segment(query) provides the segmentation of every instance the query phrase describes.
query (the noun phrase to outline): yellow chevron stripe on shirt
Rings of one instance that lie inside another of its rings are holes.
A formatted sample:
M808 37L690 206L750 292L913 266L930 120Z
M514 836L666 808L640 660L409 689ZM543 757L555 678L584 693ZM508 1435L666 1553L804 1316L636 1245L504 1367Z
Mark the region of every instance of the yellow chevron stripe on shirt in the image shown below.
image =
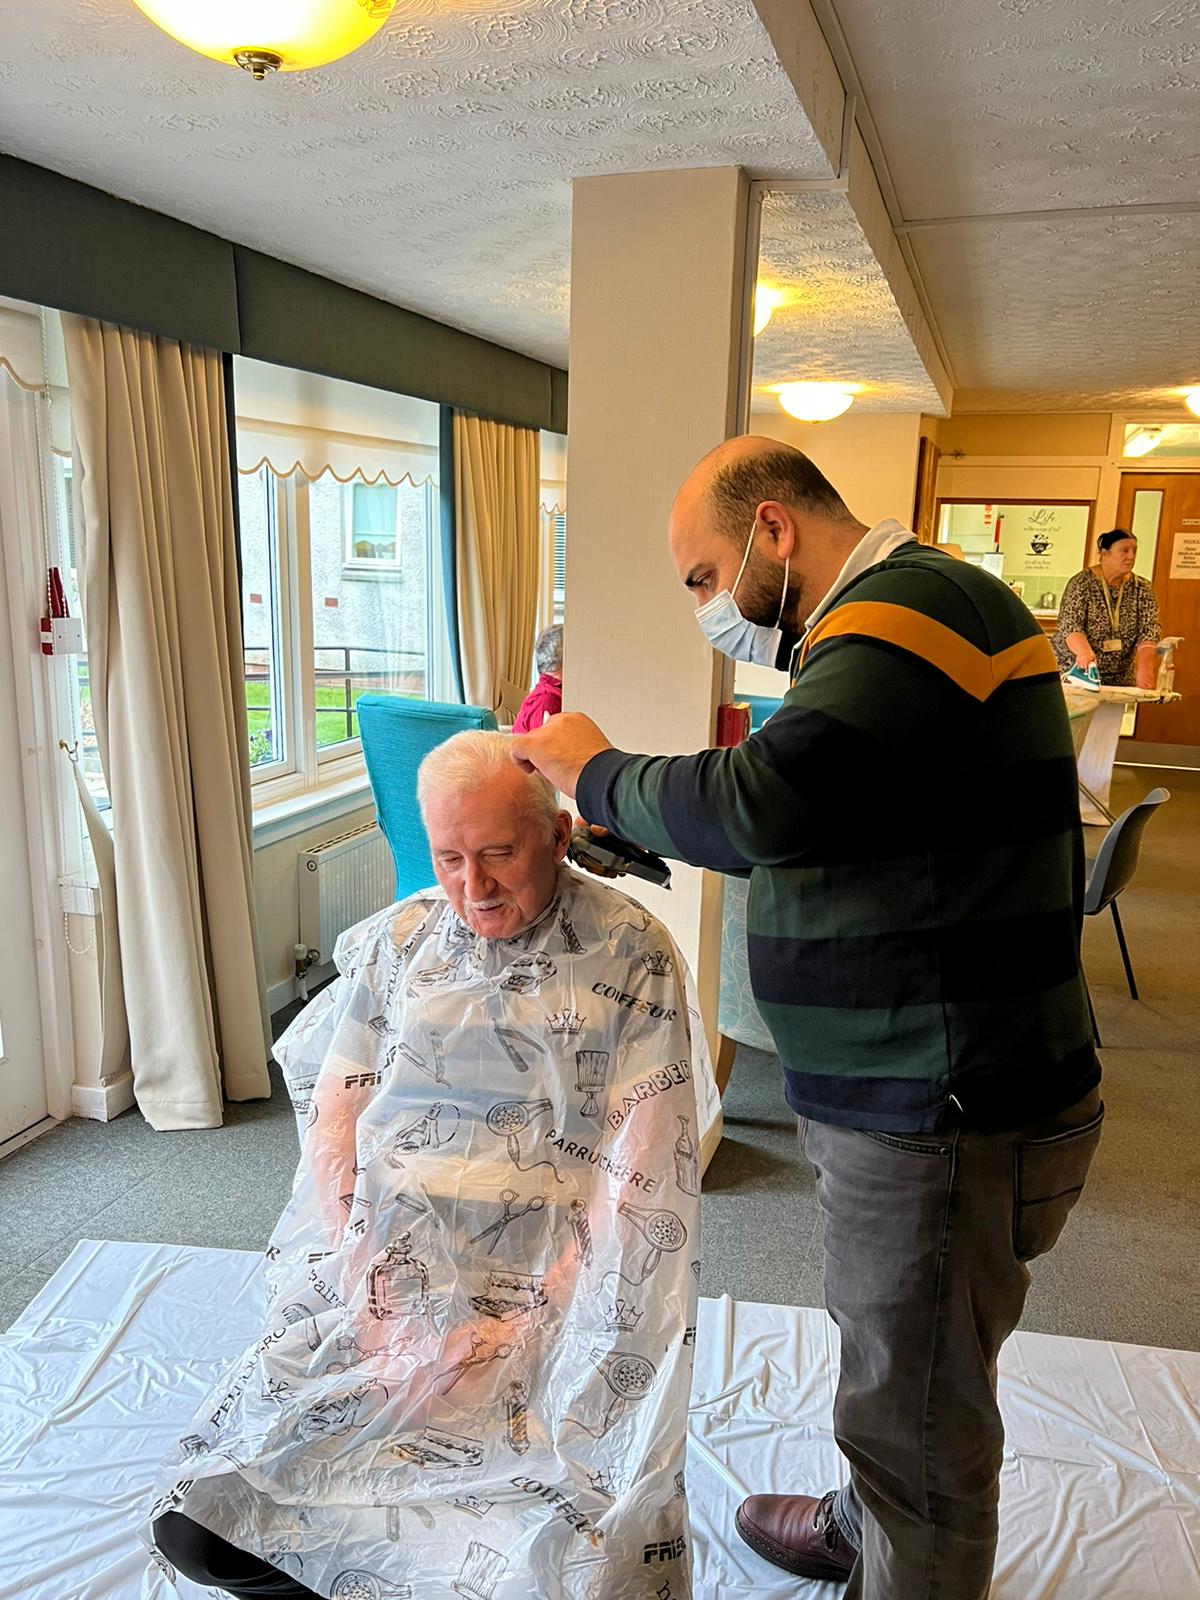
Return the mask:
M928 662L979 701L986 700L1002 683L1022 678L1057 673L1057 665L1048 640L1041 634L1021 640L990 657L948 626L909 608L891 603L863 601L840 606L818 622L804 642L801 655L801 666L813 646L833 637L850 635L872 638L892 644Z

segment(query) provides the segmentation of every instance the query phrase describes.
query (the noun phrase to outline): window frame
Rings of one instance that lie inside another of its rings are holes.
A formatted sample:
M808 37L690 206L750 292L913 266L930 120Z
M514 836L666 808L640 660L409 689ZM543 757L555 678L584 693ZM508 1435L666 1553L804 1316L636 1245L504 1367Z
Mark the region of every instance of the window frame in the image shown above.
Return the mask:
M316 806L332 791L365 784L366 776L360 736L321 747L317 743L313 600L309 479L300 469L283 479L266 463L275 488L274 529L276 594L273 598L280 652L281 723L286 729L285 758L251 769L252 807L257 817L271 809L307 798ZM440 530L437 483L423 484L426 540L426 699L429 695L434 671L434 629L440 617ZM357 581L373 575L383 581L400 570L399 559L396 564L364 561L349 570L343 560L342 570ZM350 497L342 494L343 556L345 551L346 505ZM402 507L397 492L397 541Z
M268 538L271 547L270 576L270 607L273 635L270 646L275 658L273 685L278 684L279 706L273 708L273 721L284 735L284 754L275 760L249 767L252 788L292 778L297 773L297 718L294 700L294 679L290 669L294 623L291 607L284 602L291 591L291 573L294 567L294 541L291 536L284 489L285 484L268 464L262 463L254 475L267 472ZM243 661L246 646L243 635Z

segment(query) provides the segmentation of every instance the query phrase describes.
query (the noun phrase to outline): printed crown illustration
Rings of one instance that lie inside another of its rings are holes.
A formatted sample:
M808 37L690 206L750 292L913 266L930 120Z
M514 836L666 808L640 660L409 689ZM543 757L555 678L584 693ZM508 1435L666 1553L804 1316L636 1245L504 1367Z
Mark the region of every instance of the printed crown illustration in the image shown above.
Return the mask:
M581 1014L571 1009L563 1009L552 1014L547 1018L548 1024L551 1032L559 1035L570 1036L579 1034L582 1030L586 1018Z

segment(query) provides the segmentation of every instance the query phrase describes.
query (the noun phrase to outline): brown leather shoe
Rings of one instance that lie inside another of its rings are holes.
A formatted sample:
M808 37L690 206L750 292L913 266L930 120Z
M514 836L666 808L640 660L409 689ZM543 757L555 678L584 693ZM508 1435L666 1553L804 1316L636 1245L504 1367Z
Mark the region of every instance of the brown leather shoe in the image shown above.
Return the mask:
M857 1553L843 1536L832 1514L833 1491L821 1497L762 1495L748 1497L737 1510L736 1525L741 1538L765 1560L797 1576L846 1582L856 1561Z

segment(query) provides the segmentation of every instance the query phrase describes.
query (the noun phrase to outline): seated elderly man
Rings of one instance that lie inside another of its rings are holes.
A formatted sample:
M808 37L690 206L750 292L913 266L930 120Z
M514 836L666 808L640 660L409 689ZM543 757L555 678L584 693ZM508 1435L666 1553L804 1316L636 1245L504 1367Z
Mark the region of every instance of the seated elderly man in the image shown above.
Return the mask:
M698 1147L717 1106L702 1032L689 1010L685 966L663 927L627 895L564 864L572 824L546 782L515 767L505 735L475 731L455 736L422 763L418 793L440 889L420 893L353 929L338 943L339 980L319 995L276 1045L302 1125L302 1152L292 1197L265 1251L268 1310L260 1339L225 1373L188 1427L152 1515L152 1543L161 1566L236 1596L384 1600L459 1595L468 1600L684 1600L690 1591L683 1465L698 1273Z

